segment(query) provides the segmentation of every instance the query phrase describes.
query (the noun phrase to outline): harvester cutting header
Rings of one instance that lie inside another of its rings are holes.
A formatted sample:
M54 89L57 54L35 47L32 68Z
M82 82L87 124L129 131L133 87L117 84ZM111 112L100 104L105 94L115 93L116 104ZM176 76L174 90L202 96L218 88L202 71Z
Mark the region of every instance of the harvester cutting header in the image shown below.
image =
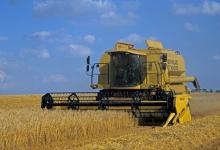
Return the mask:
M165 49L160 41L147 40L145 44L149 47L146 49L135 49L133 44L118 42L116 43L114 48L105 52L98 63L90 64L90 57L87 58L87 66L86 68L88 73L91 77L91 88L96 89L100 89L99 92L79 92L47 93L42 98L41 107L51 109L58 105L70 109L86 109L115 110L127 110L132 112L135 117L143 119L149 122L153 122L162 121L163 125L167 126L168 124L183 123L191 120L191 116L189 106L190 93L189 89L186 85L187 82L192 82L195 88L200 89L199 84L195 76L186 76L186 72L184 60L180 53L171 50Z

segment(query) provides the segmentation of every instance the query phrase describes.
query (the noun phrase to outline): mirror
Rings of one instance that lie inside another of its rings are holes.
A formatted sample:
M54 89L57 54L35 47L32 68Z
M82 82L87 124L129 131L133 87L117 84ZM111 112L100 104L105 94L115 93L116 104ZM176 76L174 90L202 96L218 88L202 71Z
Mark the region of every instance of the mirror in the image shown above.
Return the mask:
M163 62L167 62L167 54L163 54L161 57L161 58Z
M162 69L165 70L167 69L167 64L166 63L162 63Z
M86 66L86 70L88 73L89 69L89 65Z
M88 56L87 59L87 65L91 64L90 63L90 56Z

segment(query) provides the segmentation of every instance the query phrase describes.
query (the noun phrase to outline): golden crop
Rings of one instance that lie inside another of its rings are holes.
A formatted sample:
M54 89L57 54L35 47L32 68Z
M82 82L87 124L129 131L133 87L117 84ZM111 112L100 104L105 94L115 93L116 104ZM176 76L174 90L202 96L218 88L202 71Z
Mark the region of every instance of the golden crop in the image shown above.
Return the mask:
M61 110L44 111L40 109L40 95L0 96L0 149L80 149L84 150L85 149L94 150L98 149L102 150L109 149L116 150L120 149L122 150L126 149L130 150L149 149L218 149L220 145L220 94L193 94L193 99L190 101L193 118L192 122L185 124L180 124L166 128L143 126L137 126L134 119L129 114L124 112L108 111L83 111Z
M90 139L96 137L96 136L107 135L118 130L128 129L134 126L134 121L128 113L123 112L89 111L84 111L60 110L50 111L44 110L44 111L39 108L35 108L30 105L29 107L24 107L30 104L38 104L33 102L34 101L39 103L41 101L36 101L36 96L32 101L29 96L29 102L25 103L25 99L19 98L23 99L20 101L16 101L19 96L12 97L15 101L10 101L7 103L11 105L4 104L6 109L0 107L0 149L29 149L35 146L39 146L61 141L71 140L74 142L78 142L82 140ZM8 98L3 96L0 100L3 99L4 103Z

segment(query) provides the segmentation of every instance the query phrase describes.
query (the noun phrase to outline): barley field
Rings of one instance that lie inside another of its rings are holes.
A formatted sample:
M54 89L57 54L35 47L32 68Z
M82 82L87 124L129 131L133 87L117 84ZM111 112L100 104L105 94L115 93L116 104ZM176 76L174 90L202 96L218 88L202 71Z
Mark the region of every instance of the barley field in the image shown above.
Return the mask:
M166 128L162 128L158 126L138 126L135 120L132 116L125 112L107 111L82 111L62 110L44 111L40 109L40 95L4 95L0 96L0 149L52 149L72 149L105 150L109 149L113 150L154 149L220 149L220 94L192 94L191 107L193 119L190 123L184 124L178 124L174 126L170 126Z

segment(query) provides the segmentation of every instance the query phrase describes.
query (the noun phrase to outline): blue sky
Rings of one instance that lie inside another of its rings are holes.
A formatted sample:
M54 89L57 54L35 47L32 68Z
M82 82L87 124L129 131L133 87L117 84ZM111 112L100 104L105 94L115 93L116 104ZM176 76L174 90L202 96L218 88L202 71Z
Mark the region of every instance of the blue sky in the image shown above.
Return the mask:
M202 88L207 88L220 89L220 1L202 0L159 0L156 2L151 0L91 0L3 0L0 3L0 93L4 94L15 93L44 93L48 91L86 91L90 90L89 85L90 81L89 77L85 75L85 59L87 55L91 55L93 62L97 61L105 50L112 48L117 40L133 43L140 48L145 48L144 39L154 39L161 40L165 47L180 51L184 56L186 60L187 70L187 75L194 75L199 78Z

